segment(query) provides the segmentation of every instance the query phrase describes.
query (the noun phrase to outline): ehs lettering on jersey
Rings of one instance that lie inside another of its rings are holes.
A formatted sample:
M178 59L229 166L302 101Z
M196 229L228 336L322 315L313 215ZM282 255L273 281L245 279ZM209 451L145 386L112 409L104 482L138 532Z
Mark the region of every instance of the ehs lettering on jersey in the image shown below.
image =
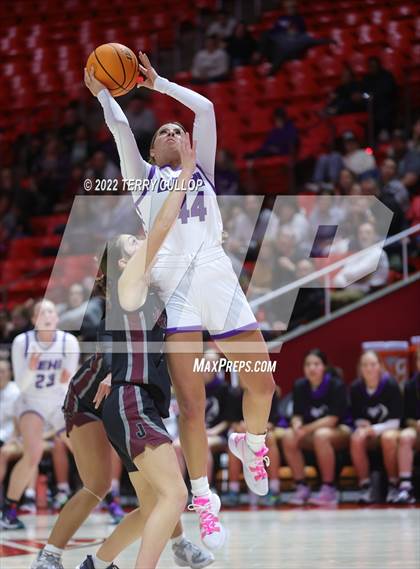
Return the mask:
M60 370L62 366L62 359L58 359L54 360L43 360L39 361L37 370L47 371L52 369L53 370Z

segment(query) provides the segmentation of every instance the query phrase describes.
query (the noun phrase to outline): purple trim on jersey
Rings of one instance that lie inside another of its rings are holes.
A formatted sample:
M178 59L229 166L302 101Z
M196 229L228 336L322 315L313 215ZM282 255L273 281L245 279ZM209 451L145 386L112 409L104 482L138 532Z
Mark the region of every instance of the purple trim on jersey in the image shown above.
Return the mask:
M129 327L130 340L131 344L136 343L134 344L142 343L143 345L145 331L139 313L136 312L127 314L127 319ZM130 375L126 380L130 382L143 382L144 378L144 358L148 356L141 351L135 350L131 351L132 362Z
M52 340L46 348L43 348L40 343L37 336L37 330L34 330L34 334L35 340L42 351L46 351L56 342L57 336L57 330L54 331L54 336Z
M361 387L362 390L367 398L371 399L380 395L384 388L386 383L389 376L385 374L384 373L381 377L377 387L375 391L371 394L368 393L366 384L364 380L362 380Z
M210 181L202 169L199 165L196 165L196 168L199 170L210 185L215 193L216 193L215 184Z
M170 164L166 164L164 165L159 167L160 171L161 170L165 168L169 168L173 171L178 171L182 169L182 166L178 168L173 168Z
M28 336L28 332L25 332L25 352L24 354L26 358L28 354L29 343Z
M166 328L165 333L168 334L178 333L187 332L191 332L200 331L200 332L204 329L200 326L183 326L185 327L180 327Z
M249 324L236 329L231 330L220 334L210 334L213 339L220 339L233 336L246 331L255 330L259 328L259 326L258 322L253 322Z
M150 170L147 178L150 181L153 177L154 175L156 170L156 166L154 165L153 165Z
M325 373L321 382L316 389L312 390L311 388L311 398L314 399L319 399L325 396L328 390L328 387L331 379L331 375L328 373Z
M18 418L20 419L25 415L29 413L32 413L38 415L45 423L45 419L44 416L37 411L36 410L28 409L27 409L20 414Z
M65 349L66 333L63 334L62 345L62 355L65 356L66 354Z

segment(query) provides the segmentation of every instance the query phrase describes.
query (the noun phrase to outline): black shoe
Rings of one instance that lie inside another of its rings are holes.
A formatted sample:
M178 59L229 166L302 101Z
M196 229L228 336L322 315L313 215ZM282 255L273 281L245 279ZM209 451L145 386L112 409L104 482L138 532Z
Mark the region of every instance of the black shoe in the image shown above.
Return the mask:
M92 557L91 555L88 555L84 561L79 565L75 568L78 569L95 569ZM115 564L111 563L107 568L108 569L118 569L118 568Z
M414 494L413 488L402 488L404 489L400 489L397 497L394 503L399 504L413 504L416 502Z
M0 520L0 528L7 530L16 530L25 529L25 525L23 523L16 515L11 515L8 511L4 512Z

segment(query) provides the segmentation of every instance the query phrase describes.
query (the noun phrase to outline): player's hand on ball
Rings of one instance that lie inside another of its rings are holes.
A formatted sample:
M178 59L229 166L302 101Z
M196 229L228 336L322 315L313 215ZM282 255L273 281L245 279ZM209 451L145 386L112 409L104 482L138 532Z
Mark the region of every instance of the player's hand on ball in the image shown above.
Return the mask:
M196 167L196 140L191 147L190 137L189 133L182 133L180 139L180 152L181 166L183 171L192 175Z
M86 86L91 92L96 98L100 91L107 88L102 83L95 78L93 65L89 71L85 67L84 74L84 81Z
M95 409L98 409L103 400L107 398L111 390L111 374L109 373L105 378L99 385L98 389L95 396L93 400L93 402L95 405Z
M137 87L146 87L150 89L154 89L154 83L158 75L155 70L152 66L148 57L146 54L140 51L139 54L139 69L144 77L144 81L138 83Z

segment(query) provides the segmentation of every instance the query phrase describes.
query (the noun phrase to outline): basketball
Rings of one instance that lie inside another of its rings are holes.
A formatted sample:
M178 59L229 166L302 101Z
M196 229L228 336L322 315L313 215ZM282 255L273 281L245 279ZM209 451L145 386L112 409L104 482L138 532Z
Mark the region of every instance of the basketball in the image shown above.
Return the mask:
M138 74L138 63L137 58L133 51L124 45L117 43L109 43L98 46L89 56L85 67L90 71L92 65L94 67L95 77L97 79L107 87L113 97L121 96L127 93L136 85L136 81Z

